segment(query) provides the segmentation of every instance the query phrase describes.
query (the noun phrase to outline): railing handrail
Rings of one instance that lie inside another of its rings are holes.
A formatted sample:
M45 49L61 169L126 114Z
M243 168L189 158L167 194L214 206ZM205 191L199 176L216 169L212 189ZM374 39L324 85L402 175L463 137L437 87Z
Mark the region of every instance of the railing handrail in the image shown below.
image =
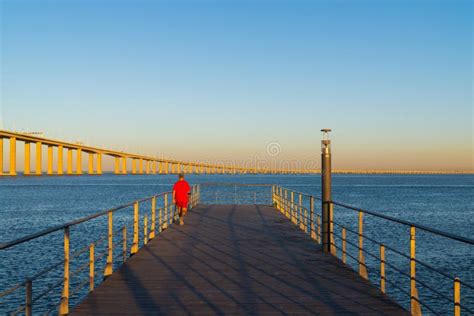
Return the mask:
M99 212L85 217L62 224L25 236L19 238L5 243L0 243L0 250L4 250L17 245L49 234L54 232L59 231L67 227L71 227L90 220L106 215L111 212L115 212L122 209L132 206L137 202L141 203L150 200L155 197L159 197L171 193L171 191L167 191L145 198L126 204L118 206L114 208Z
M474 245L474 239L450 233L437 229L426 226L391 216L372 211L367 210L332 200L331 199L330 203L348 209L364 213L391 221L408 226L413 227L438 235L455 240L469 244ZM312 197L316 200L322 200L317 197L310 194L295 191L285 187L280 187L285 190L291 191L297 194L301 194L308 197Z
M206 182L204 183L199 183L199 185L204 186L230 186L249 187L270 187L274 185L272 184L264 183L246 184L242 183L224 182Z
M401 224L408 226L414 227L428 232L448 238L452 239L469 244L474 245L474 239L450 233L437 229L426 226L412 222L376 212L370 211L355 207L342 203L334 201L331 201L332 204L340 206L344 208L362 212L373 216L381 218Z

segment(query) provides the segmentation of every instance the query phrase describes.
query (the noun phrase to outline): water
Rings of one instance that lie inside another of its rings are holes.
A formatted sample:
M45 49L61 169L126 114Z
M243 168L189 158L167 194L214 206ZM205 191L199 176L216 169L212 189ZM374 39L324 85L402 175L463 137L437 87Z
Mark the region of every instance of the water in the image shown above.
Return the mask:
M0 178L0 241L4 242L141 198L169 190L176 176L116 176L111 174L94 177L32 177ZM333 199L338 201L471 238L474 238L474 175L333 175ZM62 231L1 252L0 263L0 292L51 265L60 262L62 255ZM450 275L457 276L463 281L474 285L474 255L473 246L468 246L429 234L417 231L417 258ZM321 189L319 176L276 175L202 175L188 177L189 183L224 182L277 184L294 190L319 196ZM364 219L364 234L409 255L409 228L389 223L366 215ZM71 272L88 261L87 244L106 235L106 216L71 228L71 252L86 250L71 260ZM387 293L408 308L409 302L407 295L401 291L408 291L409 279L387 266ZM452 281L418 265L416 277L448 298L452 297ZM131 233L132 207L114 214L114 241L118 246L114 251L115 263L120 264L121 227L125 225ZM449 300L438 297L419 283L418 289L422 301L435 311L444 314L452 312L452 304ZM61 266L51 271L34 281L34 298L61 279ZM336 207L334 211L334 222L357 231L357 212ZM269 201L269 188L240 189L238 202ZM24 290L21 288L11 295L0 300L0 314L13 310L24 301ZM35 311L45 311L55 306L60 298L60 285L52 291L35 302ZM387 263L408 274L409 260L387 249ZM371 281L378 285L379 279L379 261L375 258L365 255ZM462 304L474 310L474 291L462 285ZM71 289L81 285L82 280L87 280L88 269L75 273L71 280ZM97 260L96 283L100 281L105 260L105 255ZM70 301L73 306L87 291L87 287L80 287ZM365 240L364 245L366 250L378 256L378 245ZM219 189L230 197L224 202L233 202L232 194L238 190L232 186ZM215 192L203 188L203 199L214 202ZM144 203L140 206L141 224L146 210L150 209L149 203ZM335 225L336 245L340 246L340 227ZM104 252L106 244L97 245L96 256ZM357 237L348 231L348 241L357 244ZM357 249L348 245L348 253L357 258ZM348 263L357 270L356 262L348 258ZM128 232L129 245L131 236Z

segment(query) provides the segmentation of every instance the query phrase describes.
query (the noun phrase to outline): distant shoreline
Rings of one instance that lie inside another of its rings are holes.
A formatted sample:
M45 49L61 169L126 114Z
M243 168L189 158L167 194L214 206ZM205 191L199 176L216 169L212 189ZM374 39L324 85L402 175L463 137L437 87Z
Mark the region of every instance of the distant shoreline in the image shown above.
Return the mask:
M453 175L457 174L462 175L470 175L474 174L474 170L468 171L412 171L382 170L333 170L333 174L390 174L411 175L409 174L416 175L418 174L423 175L423 174L430 175L430 174L437 175Z
M464 171L425 171L417 170L413 171L395 170L336 170L338 169L332 171L332 174L338 174L371 175L437 175L474 175L474 170ZM89 174L85 173L81 175L71 174L73 175L65 175L67 174L59 175L55 174L51 175L44 174L40 176L35 174L31 174L25 177L68 177L87 176ZM320 170L314 170L313 172L307 173L293 173L296 174L302 174L306 175L315 174L321 174ZM114 175L114 171L104 171L102 175ZM3 173L5 174L0 174L0 177L12 177L7 173ZM287 175L292 173L277 173L280 175ZM23 172L19 170L18 175L23 176ZM135 174L129 173L125 175L139 175L141 174ZM254 174L248 173L246 175L252 175ZM95 174L90 176L100 176ZM201 174L204 175L211 175L213 174ZM153 175L159 176L159 173ZM122 176L122 174L118 174L117 176ZM174 175L170 173L166 175ZM143 173L142 175L148 175ZM221 175L216 173L215 175ZM228 175L233 175L231 174L225 174Z

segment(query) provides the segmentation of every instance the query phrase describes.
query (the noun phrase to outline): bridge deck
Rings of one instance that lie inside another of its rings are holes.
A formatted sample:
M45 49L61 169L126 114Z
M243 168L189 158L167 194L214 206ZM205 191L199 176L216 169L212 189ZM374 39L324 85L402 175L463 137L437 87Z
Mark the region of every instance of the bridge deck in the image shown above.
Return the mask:
M167 314L171 313L202 314L284 314L291 313L344 314L348 313L367 314L388 314L399 315L407 312L335 258L321 253L317 245L272 207L259 205L202 205L193 209L186 218L185 226L173 225L141 250L74 309L72 315L107 314Z

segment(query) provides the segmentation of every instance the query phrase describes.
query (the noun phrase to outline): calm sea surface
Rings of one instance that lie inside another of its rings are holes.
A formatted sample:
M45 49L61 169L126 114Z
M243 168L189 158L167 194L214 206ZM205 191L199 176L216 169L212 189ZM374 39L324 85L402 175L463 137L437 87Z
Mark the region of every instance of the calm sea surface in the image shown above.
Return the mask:
M90 177L0 177L0 242L4 242L126 203L158 193L168 191L175 180L175 176L126 176L105 175ZM360 208L378 212L469 238L474 238L474 175L333 175L333 199ZM62 233L58 232L4 251L0 252L0 292L60 261L62 256ZM450 276L460 277L463 282L474 285L474 247L417 230L417 258ZM191 184L211 182L277 184L294 190L320 196L320 176L272 175L264 176L198 175L186 177ZM426 313L452 313L452 280L418 265L417 276L424 285L418 284L420 300L429 306L422 310ZM405 254L409 254L409 228L366 215L364 219L364 234ZM409 278L403 274L409 272L409 260L393 251L386 250L387 269L387 292L405 307L409 307L409 298L403 291L409 291ZM269 203L270 188L254 188L255 193L230 186L218 189L203 188L203 202L214 203L218 193L230 198L218 202L252 202ZM72 252L79 251L89 243L103 237L106 232L105 218L71 228L71 242ZM37 297L61 279L61 266L36 279L33 284L33 296ZM335 222L357 232L357 212L336 207L334 211ZM11 295L0 299L0 315L15 309L24 302L24 290L21 288ZM34 310L42 312L54 307L60 299L60 286L42 297L38 297ZM114 231L125 225L131 230L132 213L130 208L114 216ZM366 254L370 280L379 285L379 260ZM469 289L468 285L462 285L462 304L474 311L474 289ZM78 286L87 276L88 268L73 274L71 288ZM86 262L89 254L85 252L72 259L72 272ZM379 257L379 244L365 240L364 246L367 251ZM79 288L71 303L76 304L88 290ZM340 246L340 227L335 225L335 243ZM348 245L348 253L357 258L357 248ZM357 236L348 232L348 241L357 244ZM97 275L101 272L103 257L98 260ZM106 243L97 245L97 253L103 252ZM349 257L348 264L357 269L355 261ZM240 189L237 200L231 196ZM149 209L149 205L143 204L140 209ZM121 237L117 235L114 240L118 244ZM440 293L434 293L428 287Z

